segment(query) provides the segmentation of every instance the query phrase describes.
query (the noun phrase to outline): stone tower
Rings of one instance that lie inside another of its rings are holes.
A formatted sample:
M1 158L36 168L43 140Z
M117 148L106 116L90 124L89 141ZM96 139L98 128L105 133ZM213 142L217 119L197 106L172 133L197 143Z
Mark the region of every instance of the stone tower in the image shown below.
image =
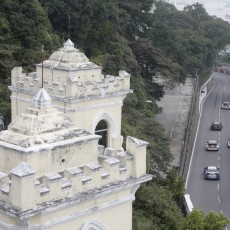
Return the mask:
M132 92L129 88L130 75L121 70L119 76L102 76L101 68L90 62L79 50L75 49L72 42L68 40L60 50L56 52L47 60L37 66L37 71L28 75L23 73L21 67L17 67L12 70L12 84L10 88L12 92L12 111L13 119L7 130L0 132L0 230L62 230L66 229L87 230L132 230L132 202L135 198L135 193L140 184L152 179L151 175L146 174L146 150L147 142L129 136L126 140L126 151L122 147L122 138L120 134L122 102L128 92ZM107 145L99 145L100 135L95 134L95 128L100 120L104 120L108 127ZM44 88L41 88L42 78Z
M6 131L0 131L0 214L0 229L19 229L23 230L44 229L62 230L66 229L93 230L103 230L132 229L132 202L135 197L135 193L141 183L151 180L151 176L146 173L146 147L148 143L129 136L126 141L126 151L103 147L98 145L99 136L77 127L67 115L52 106L50 97L44 89L40 89L34 97L34 106L15 118Z
M11 98L12 120L26 110L33 102L32 97L42 85L52 99L53 105L60 111L62 111L70 117L77 126L83 128L92 133L95 133L96 127L103 120L105 125L102 130L107 130L105 135L106 141L105 146L120 149L122 145L123 139L121 135L121 112L123 101L127 94L133 92L130 88L130 75L124 71L119 71L119 76L103 75L101 67L89 61L85 54L74 48L74 44L70 39L64 43L64 47L55 52L46 60L41 63L36 65L36 71L28 74L24 73L21 67L15 67L12 71L12 84L9 88L12 92Z

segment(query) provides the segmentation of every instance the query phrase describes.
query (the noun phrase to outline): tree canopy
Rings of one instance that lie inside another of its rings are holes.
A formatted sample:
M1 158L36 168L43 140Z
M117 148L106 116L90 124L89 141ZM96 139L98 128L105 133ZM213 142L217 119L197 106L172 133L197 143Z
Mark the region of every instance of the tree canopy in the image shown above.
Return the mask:
M183 11L179 11L172 5L164 1L150 0L134 0L130 1L116 0L29 0L25 1L19 0L0 0L0 112L5 116L6 128L10 121L10 94L7 87L10 83L10 72L13 67L20 65L24 67L26 71L33 70L34 64L41 61L41 48L43 44L48 55L61 46L63 42L69 38L94 62L102 66L105 74L117 74L119 69L124 69L131 74L131 87L135 92L128 96L124 102L122 120L122 136L132 135L149 142L147 160L147 169L154 177L152 182L144 186L138 192L134 208L135 224L137 229L177 229L181 226L188 229L199 229L197 228L188 228L193 220L201 220L200 225L211 229L215 225L219 230L227 223L226 219L219 214L211 213L207 216L197 211L185 218L182 212L183 179L175 172L169 168L173 158L169 148L170 140L165 136L163 127L155 121L155 115L161 113L162 109L158 107L156 101L161 99L164 94L164 87L153 80L157 77L165 78L168 86L172 86L179 83L183 83L187 74L194 75L198 71L201 79L207 77L206 73L210 72L218 51L223 49L230 41L230 24L220 19L209 15L201 4L197 3L187 7ZM212 226L208 226L209 218L215 221ZM141 221L145 219L145 227ZM230 60L227 55L224 60Z
M202 211L198 209L194 209L184 220L181 225L178 229L181 230L214 230L219 229L217 230L222 230L226 229L227 224L229 224L229 221L226 216L225 216L220 212L216 213L213 211L209 212L206 216Z

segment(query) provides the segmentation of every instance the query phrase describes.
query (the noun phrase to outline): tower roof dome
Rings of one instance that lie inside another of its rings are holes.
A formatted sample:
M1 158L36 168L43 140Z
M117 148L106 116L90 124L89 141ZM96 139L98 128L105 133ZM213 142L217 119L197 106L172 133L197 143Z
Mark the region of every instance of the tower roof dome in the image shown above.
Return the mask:
M0 132L0 141L6 142L17 146L26 148L34 146L38 146L45 143L53 143L65 140L69 140L74 138L78 138L91 135L86 130L77 128L70 118L65 114L59 111L51 105L51 101L50 97L46 91L42 87L37 93L34 97L34 107L27 109L27 112L19 115L12 121L8 128L8 130Z
M74 43L69 39L63 44L63 48L61 48L57 51L54 52L49 58L49 59L44 61L43 64L44 68L58 69L63 70L71 71L84 69L101 69L101 67L89 61L89 60L85 55L84 53L74 47ZM37 66L41 66L41 63L37 65Z
M41 88L36 94L33 98L34 102L34 107L27 109L27 113L21 114L14 120L10 124L8 129L20 134L32 136L36 135L40 135L44 133L50 133L64 129L69 128L74 126L74 124L71 120L67 115L63 113L58 111L57 109L53 107L51 103L51 99L49 95L45 90L46 89Z

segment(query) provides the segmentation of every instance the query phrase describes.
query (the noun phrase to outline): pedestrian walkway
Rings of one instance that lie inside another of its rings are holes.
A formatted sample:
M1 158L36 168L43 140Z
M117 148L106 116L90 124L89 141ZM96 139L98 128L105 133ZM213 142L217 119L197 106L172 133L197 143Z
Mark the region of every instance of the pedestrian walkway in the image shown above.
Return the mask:
M165 129L165 133L170 139L170 150L174 158L173 163L172 161L172 166L179 167L181 158L182 150L183 152L184 139L188 121L192 101L193 93L194 95L195 79L193 78L187 78L185 84L181 84L177 86L171 90L167 89L164 96L161 101L157 103L163 109L162 113L156 116L157 121L162 124Z

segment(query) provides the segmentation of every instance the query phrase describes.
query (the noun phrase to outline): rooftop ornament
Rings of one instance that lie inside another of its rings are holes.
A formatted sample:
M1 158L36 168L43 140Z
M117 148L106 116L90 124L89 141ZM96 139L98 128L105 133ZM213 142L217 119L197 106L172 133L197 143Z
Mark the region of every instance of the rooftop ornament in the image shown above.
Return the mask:
M51 102L52 100L48 93L46 92L44 88L41 88L38 92L34 97L34 103L35 107L37 107L39 109L47 107L50 107L51 106Z
M64 48L69 49L75 48L74 47L74 43L69 39L63 44L64 46Z

